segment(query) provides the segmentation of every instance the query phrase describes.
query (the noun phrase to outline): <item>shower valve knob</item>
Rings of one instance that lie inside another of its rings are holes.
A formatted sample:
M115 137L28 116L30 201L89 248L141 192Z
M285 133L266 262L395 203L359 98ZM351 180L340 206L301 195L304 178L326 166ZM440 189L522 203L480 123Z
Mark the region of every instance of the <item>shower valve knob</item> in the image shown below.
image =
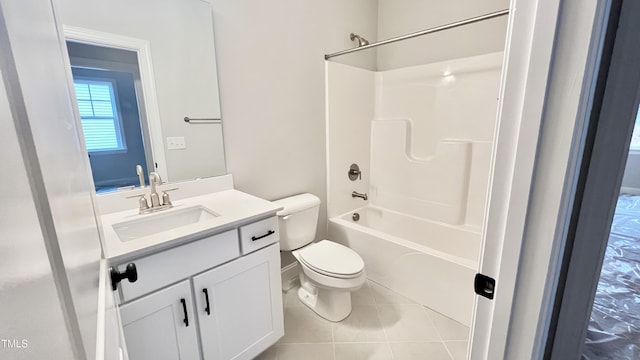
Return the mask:
M354 163L354 164L351 165L348 172L348 176L351 181L360 180L361 180L361 174L362 176L361 170L360 170L358 165Z

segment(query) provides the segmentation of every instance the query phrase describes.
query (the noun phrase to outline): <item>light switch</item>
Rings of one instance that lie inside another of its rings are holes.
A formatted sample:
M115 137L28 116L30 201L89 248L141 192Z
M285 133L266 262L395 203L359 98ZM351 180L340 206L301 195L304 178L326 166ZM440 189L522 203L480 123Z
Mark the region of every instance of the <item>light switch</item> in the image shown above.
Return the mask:
M167 137L167 149L170 150L186 149L186 145L185 138L183 137Z

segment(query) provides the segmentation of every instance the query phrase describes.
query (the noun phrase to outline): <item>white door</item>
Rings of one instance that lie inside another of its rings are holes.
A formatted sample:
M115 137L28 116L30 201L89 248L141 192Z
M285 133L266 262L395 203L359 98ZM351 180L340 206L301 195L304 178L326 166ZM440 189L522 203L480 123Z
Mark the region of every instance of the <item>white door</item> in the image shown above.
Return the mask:
M186 280L175 285L148 295L121 306L119 310L121 316L128 353L129 360L195 360L200 359L197 336L197 324L192 304L190 281Z
M118 359L119 351L105 351L103 328L96 326L112 319L104 311L106 293L99 288L101 249L93 202L94 193L86 152L83 147L79 121L72 108L69 63L52 0L2 1L0 5L0 52L3 59L0 68L3 80L2 110L4 147L2 166L8 177L3 184L2 200L3 236L0 245L4 258L0 255L0 284L9 283L21 286L0 286L0 302L11 317L0 315L9 332L0 326L3 339L17 337L20 341L23 337L29 350L6 353L0 350L0 358L22 359L27 358L93 359L97 358ZM4 296L17 300L9 306ZM22 317L14 322L12 317Z
M560 276L553 316L550 321L549 332L554 335L548 341L545 358L553 360L576 359L638 359L638 292L637 251L639 230L637 226L639 216L637 208L638 196L638 159L640 155L636 152L640 121L638 110L640 99L640 24L640 1L632 0L619 2L611 6L609 23L615 35L603 52L603 58L611 58L599 69L602 97L596 100L589 126L591 140L585 144L583 170L580 174L582 186L577 187L571 216L572 230L566 234L562 269L567 272Z
M280 338L284 333L281 285L279 244L275 244L221 266L193 278L203 351L204 360L252 359Z
M474 312L471 359L542 359L555 285L561 237L566 230L562 225L566 219L577 167L579 142L574 137L582 133L594 90L596 72L606 22L607 2L594 0L574 1L512 0L500 101L498 126L493 155L492 178L483 238L484 242L480 272L497 280L493 300L477 296Z

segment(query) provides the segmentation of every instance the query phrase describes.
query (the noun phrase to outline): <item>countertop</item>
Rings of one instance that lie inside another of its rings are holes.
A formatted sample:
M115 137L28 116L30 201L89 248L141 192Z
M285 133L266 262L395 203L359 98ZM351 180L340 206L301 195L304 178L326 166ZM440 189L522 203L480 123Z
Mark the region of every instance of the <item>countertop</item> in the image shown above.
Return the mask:
M105 256L111 264L146 255L236 227L241 224L250 222L272 216L282 208L269 201L235 190L225 190L209 194L191 197L173 201L173 208L150 214L140 215L134 201L132 203L132 208L128 210L106 214L101 217ZM195 224L183 226L159 233L124 242L120 240L113 227L114 224L146 217L151 217L157 214L168 214L193 206L202 206L218 214L215 218Z

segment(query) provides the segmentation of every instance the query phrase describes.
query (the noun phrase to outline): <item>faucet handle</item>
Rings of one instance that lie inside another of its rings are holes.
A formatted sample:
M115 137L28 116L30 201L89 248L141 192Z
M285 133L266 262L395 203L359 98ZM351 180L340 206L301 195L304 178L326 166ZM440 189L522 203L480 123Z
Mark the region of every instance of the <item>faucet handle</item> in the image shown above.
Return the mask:
M174 188L170 189L162 190L163 193L162 198L162 202L163 206L168 205L172 205L168 192L180 189L178 188Z
M125 198L139 198L139 210L141 213L145 210L149 209L149 205L145 196L145 194L140 194L138 195L128 196Z
M145 210L149 208L149 204L148 204L147 200L144 195L142 195L139 200L139 207L140 211L141 211Z

